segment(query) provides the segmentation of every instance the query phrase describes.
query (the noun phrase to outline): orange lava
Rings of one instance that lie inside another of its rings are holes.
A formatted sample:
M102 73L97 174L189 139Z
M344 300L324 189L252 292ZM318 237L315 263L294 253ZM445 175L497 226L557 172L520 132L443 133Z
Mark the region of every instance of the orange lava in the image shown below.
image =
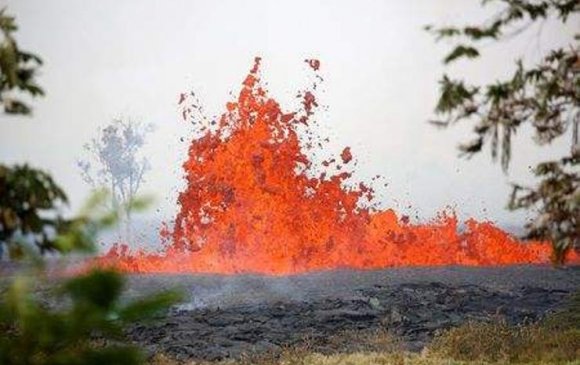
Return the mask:
M205 127L202 135L192 139L187 160L183 165L187 185L177 198L180 209L172 228L162 228L162 235L168 242L161 253L131 252L123 245L116 246L97 260L99 264L112 265L126 272L149 273L244 273L287 274L339 268L369 269L402 266L445 265L499 265L550 262L551 246L542 242L521 242L490 223L469 219L460 232L457 218L451 214L440 214L436 221L423 224L411 224L406 217L400 217L392 210L372 209L373 189L362 183L354 186L345 182L351 176L346 167L352 166L353 157L350 148L345 148L339 156L321 163L326 172L315 174L316 169L306 152L317 141L312 137L305 139L298 129L307 129L318 105L314 94L316 83L311 89L297 94L302 101L300 111L283 112L279 104L269 96L260 82L259 71L260 61L258 57L254 66L244 81L238 99L227 104L225 112L214 127ZM318 79L319 60L306 60ZM182 116L187 120L192 107L184 107ZM579 263L578 254L572 252L567 259ZM183 94L179 105L185 104Z

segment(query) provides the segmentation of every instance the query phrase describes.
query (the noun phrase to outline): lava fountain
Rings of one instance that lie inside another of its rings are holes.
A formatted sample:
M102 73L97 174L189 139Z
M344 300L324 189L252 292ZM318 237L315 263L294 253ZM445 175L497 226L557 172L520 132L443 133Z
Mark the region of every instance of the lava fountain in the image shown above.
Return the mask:
M383 210L373 207L374 191L368 184L348 184L353 157L349 148L345 148L340 155L321 163L326 170L317 174L307 150L321 141L314 138L309 127L317 107L315 82L310 89L298 93L302 105L294 112L284 112L276 101L270 97L260 81L260 59L256 58L254 66L245 79L237 100L227 103L225 112L216 122L213 128L204 127L191 143L183 169L187 185L178 197L179 211L171 227L164 228L161 233L166 243L162 252L130 251L125 245L117 245L97 260L99 264L112 265L123 271L139 273L241 273L287 274L339 268L371 269L400 266L464 265L470 266L545 263L550 262L551 246L545 242L522 242L490 223L469 219L462 230L454 214L441 213L435 221L414 225L391 209ZM192 111L182 95L183 118L188 119ZM306 60L317 78L320 64L317 60ZM580 257L572 251L567 259L578 263Z

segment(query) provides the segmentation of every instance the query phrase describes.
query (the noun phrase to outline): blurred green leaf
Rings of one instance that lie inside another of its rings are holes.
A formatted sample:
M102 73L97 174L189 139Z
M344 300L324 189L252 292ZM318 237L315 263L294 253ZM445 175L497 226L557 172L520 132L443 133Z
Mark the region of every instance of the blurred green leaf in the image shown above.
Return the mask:
M122 277L116 272L109 270L95 270L87 274L71 279L64 287L65 292L72 297L76 304L89 304L94 305L104 310L111 310L116 303L114 303L122 291L124 283Z
M479 56L479 52L476 48L469 46L461 45L457 45L455 49L446 56L444 60L444 63L448 64L458 59L463 57L468 58L475 58Z
M182 296L179 292L168 291L166 292L160 293L136 302L129 304L120 310L119 317L122 321L131 322L145 318L149 318L155 315L159 314L170 306L175 304L182 300Z
M151 196L141 196L133 199L128 203L127 209L131 211L140 212L144 211L145 210L151 206L155 199Z
M2 37L0 40L0 101L6 114L12 114L29 115L32 111L31 106L13 95L18 91L34 96L44 96L44 91L36 82L35 77L38 73L38 69L42 64L42 59L38 56L30 52L21 50L16 41L13 34L17 29L15 18L6 14L6 9L0 10L0 33ZM12 96L6 96L9 91Z

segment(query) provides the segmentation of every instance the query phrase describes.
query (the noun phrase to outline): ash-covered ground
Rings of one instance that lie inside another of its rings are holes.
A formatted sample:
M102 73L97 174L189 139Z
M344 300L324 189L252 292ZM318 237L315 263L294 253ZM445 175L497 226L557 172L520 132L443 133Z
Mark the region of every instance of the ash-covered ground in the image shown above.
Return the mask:
M279 277L252 275L227 276L211 275L158 275L134 276L130 277L129 296L138 296L157 290L176 288L185 293L187 301L174 308L165 316L152 324L134 326L129 332L131 338L152 353L162 352L181 359L217 359L240 356L244 354L279 351L286 347L306 345L312 350L324 352L357 350L367 348L364 342L367 334L379 331L387 331L397 336L409 350L419 350L427 344L436 331L458 325L468 320L484 321L502 318L511 323L523 323L537 320L563 306L573 292L580 290L580 267L557 269L545 266L513 266L478 268L459 267L425 268L406 268L366 271L343 270ZM336 341L341 333L350 333L349 341Z

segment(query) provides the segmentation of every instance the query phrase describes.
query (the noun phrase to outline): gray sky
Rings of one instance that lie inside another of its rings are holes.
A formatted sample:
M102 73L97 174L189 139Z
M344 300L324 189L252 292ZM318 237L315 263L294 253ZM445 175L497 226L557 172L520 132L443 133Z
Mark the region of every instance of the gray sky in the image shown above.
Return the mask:
M90 190L81 179L74 161L83 156L82 147L100 127L120 115L157 125L145 150L152 165L144 191L155 193L160 211L155 213L160 219L171 218L175 210L175 196L180 184L180 164L185 158L186 145L178 139L190 135L189 125L180 120L176 101L179 92L195 90L210 115L220 114L226 102L236 94L256 55L263 56L263 75L273 96L285 106L295 105L294 92L306 85L308 73L304 58L320 58L324 93L319 94L320 101L329 108L319 116L337 151L349 144L360 163L355 178L365 179L380 173L390 184L381 194L384 204L428 220L444 207L454 206L461 217L472 216L494 220L503 225L521 224L525 216L504 211L509 190L508 181L524 181L530 165L547 155L556 156L569 146L567 139L539 151L528 138L530 131L522 131L516 139L512 168L508 177L492 164L487 152L468 161L457 158L456 144L469 138L470 125L439 131L427 124L436 102L437 82L444 70L441 61L450 44L435 44L432 37L421 28L427 24L461 24L482 20L494 10L482 11L478 1L457 0L371 1L306 1L243 1L63 0L18 0L4 2L21 27L17 35L21 48L39 53L46 61L40 81L48 96L34 102L33 118L0 118L0 160L11 163L27 162L50 170L70 195L76 208ZM483 57L477 62L460 62L445 71L477 82L506 76L511 72L514 59L522 53L530 63L539 58L545 51L570 39L572 28L564 29L555 23L529 29L518 38L485 47Z

